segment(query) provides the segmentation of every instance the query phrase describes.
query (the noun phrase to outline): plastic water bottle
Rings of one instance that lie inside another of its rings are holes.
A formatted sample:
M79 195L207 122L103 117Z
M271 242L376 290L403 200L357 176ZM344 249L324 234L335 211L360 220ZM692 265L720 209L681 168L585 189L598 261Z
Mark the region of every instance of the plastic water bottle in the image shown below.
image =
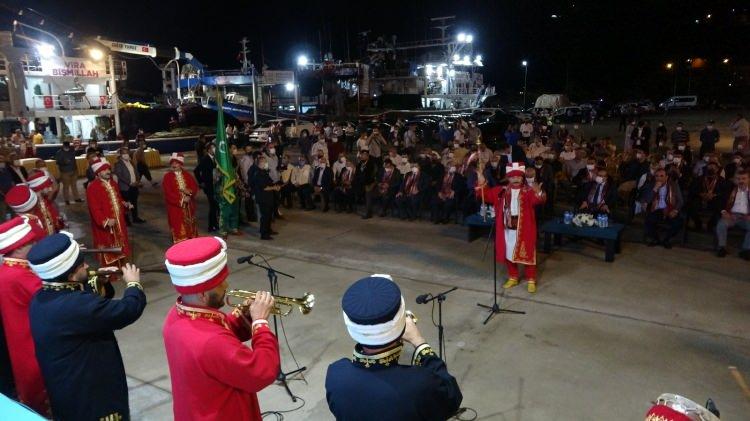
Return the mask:
M480 207L480 212L479 212L481 217L485 218L487 213L487 209L486 205L482 204Z
M573 217L573 213L570 211L565 211L564 214L564 221L563 219L564 224L568 225L572 223Z
M603 226L604 228L608 228L608 216L609 215L605 214L603 216Z

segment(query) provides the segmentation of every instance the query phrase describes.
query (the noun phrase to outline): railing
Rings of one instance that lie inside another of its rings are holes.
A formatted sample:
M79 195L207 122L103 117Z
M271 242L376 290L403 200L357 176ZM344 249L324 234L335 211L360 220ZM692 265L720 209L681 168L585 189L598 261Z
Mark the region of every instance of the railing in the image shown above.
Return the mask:
M65 95L34 95L32 101L32 109L41 110L88 110L95 109L99 110L112 108L111 98L109 95L93 96Z

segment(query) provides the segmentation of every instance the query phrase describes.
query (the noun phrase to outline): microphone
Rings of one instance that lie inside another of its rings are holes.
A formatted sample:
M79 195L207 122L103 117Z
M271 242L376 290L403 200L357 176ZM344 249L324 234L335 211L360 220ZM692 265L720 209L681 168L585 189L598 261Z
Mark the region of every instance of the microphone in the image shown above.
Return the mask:
M237 259L237 263L239 264L246 263L250 263L252 260L256 255L257 254L251 254L251 255L240 257Z
M432 294L424 294L417 296L416 301L417 304L425 304L427 301L428 297L432 296L430 295Z

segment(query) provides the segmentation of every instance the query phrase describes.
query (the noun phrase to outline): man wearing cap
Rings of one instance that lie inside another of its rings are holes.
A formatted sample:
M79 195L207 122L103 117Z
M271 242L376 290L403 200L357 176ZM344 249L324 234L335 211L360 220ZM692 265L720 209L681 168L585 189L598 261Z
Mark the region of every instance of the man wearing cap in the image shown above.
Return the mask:
M195 217L196 205L196 197L198 190L198 184L194 177L188 172L183 171L184 157L182 153L173 153L170 160L171 171L166 173L163 178L162 185L167 208L168 222L174 243L198 236L197 221Z
M173 308L169 311L163 327L163 334L172 385L174 419L179 420L262 420L256 393L274 382L280 369L278 342L268 326L268 317L274 305L274 298L267 292L258 292L254 301L246 301L242 311L237 310L229 315L218 310L224 305L228 274L226 244L218 237L201 237L185 240L167 249L165 263L177 292L181 294ZM242 344L252 338L252 348Z
M26 185L20 184L11 188L6 195L5 200L17 216L32 216L42 227L48 234L52 234L56 232L59 226L55 223L56 219L48 208L41 209L43 199Z
M130 256L130 248L125 214L127 209L132 207L129 202L124 201L118 189L118 184L112 179L109 163L105 160L100 160L92 163L92 169L98 178L89 184L86 192L95 248L108 248L121 247L122 251L118 253L98 253L100 263L107 266L111 265L122 266Z
M107 298L91 292L86 281L88 265L84 261L78 244L69 233L62 231L40 241L31 248L28 257L30 267L42 281L42 287L31 300L29 318L37 357L49 396L54 418L58 420L129 420L128 391L123 363L114 331L134 323L141 315L147 303L140 282L139 269L130 263L122 267L122 277L127 286L121 299L112 299L114 291L107 283Z
M27 256L33 244L45 237L45 233L34 216L18 216L0 225L0 253L3 257L0 274L0 316L10 358L13 375L19 400L41 414L50 417L49 404L43 378L35 355L34 346L29 323L29 305L32 297L41 287L41 281L29 267Z
M338 421L399 420L446 420L457 412L463 397L454 377L448 373L446 365L435 353L423 338L412 319L406 316L404 299L399 288L388 275L376 274L359 280L349 287L342 298L343 318L349 334L357 343L354 349L352 359L343 358L329 365L326 377L326 398L330 410ZM410 365L397 364L404 348L403 341L415 347Z
M524 184L525 166L521 163L515 162L506 168L506 176L509 181L508 186L497 186L490 188L486 188L486 181L483 175L478 175L478 185L475 189L477 198L494 207L496 216L495 229L495 238L496 262L505 262L508 273L508 280L504 283L503 288L510 288L519 284L519 266L524 266L528 293L536 293L536 245L537 233L534 207L542 204L546 201L546 196L540 184L535 181L531 186Z
M52 179L42 171L37 171L30 174L27 185L35 192L39 199L37 205L34 209L34 213L41 221L48 235L52 235L65 227L65 222L61 217L57 208L54 202L54 185Z

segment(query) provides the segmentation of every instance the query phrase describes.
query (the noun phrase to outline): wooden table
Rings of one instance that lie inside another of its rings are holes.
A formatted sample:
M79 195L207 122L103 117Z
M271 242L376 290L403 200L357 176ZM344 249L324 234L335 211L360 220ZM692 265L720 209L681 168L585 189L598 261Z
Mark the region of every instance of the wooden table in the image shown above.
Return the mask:
M621 253L621 233L625 226L617 223L610 223L608 227L602 228L596 226L592 227L578 227L572 224L564 224L560 219L553 219L543 224L541 230L544 234L544 244L543 251L546 253L551 253L552 245L553 240L556 247L561 245L563 236L593 239L599 239L605 241L605 262L613 262L616 254Z

